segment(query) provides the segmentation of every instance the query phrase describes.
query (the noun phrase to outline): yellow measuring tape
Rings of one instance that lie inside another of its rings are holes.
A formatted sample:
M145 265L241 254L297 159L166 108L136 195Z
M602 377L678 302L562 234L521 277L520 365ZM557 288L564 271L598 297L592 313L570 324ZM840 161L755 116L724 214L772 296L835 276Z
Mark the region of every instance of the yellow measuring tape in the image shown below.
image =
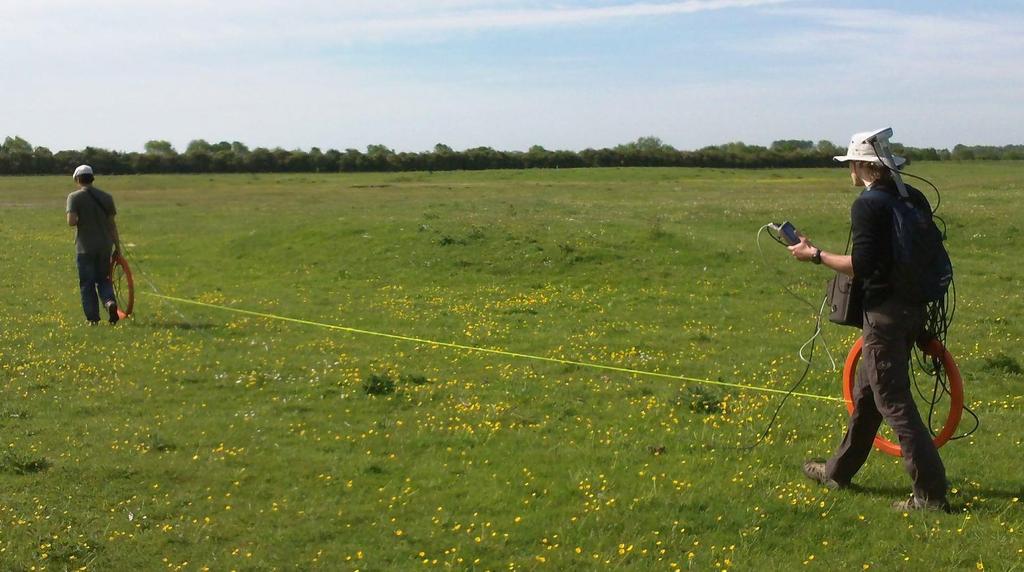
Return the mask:
M432 346L437 346L525 359L639 375L727 387L745 390L779 394L789 394L793 396L839 402L844 403L843 398L788 391L765 387L751 386L697 378L584 362L498 350L386 333L312 321L207 303L154 293L143 292L139 294L171 301L268 319L294 323L352 333L393 339Z

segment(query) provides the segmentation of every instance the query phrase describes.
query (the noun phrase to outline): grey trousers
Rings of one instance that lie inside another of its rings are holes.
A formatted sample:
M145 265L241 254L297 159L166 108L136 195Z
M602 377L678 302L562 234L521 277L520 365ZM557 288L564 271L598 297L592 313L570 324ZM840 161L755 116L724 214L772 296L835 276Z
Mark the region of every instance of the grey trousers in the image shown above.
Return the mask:
M865 312L863 353L857 369L852 396L855 408L849 419L846 433L838 449L826 465L826 473L839 483L848 484L867 459L877 432L883 419L894 430L902 450L905 468L911 477L915 496L922 499L945 500L947 486L945 469L931 436L917 409L910 385L909 362L913 345L923 329L925 318L924 308L890 299L877 307Z

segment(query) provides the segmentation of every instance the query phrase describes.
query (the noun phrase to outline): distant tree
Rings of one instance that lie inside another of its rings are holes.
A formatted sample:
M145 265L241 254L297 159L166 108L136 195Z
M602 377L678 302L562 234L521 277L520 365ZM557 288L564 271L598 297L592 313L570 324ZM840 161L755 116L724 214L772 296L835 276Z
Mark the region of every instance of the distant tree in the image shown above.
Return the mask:
M132 165L125 155L102 148L86 147L82 152L82 162L90 165L97 173L108 174L123 174L132 172Z
M912 161L926 160L937 161L941 159L938 150L933 148L925 148L921 149L909 148L903 148L900 152L895 154L901 155Z
M192 140L180 155L167 140L146 141L143 153L128 153L92 147L81 150L65 150L54 153L44 147L34 147L22 137L9 136L0 141L0 174L68 173L81 163L88 163L104 174L186 172L323 172L500 169L636 166L686 166L750 168L837 166L832 157L843 153L843 149L826 140L815 142L794 139L776 140L770 147L734 142L681 152L653 135L610 148L577 151L548 149L534 144L526 151L502 151L487 147L477 147L460 151L441 143L424 152L397 152L382 144L368 145L365 153L355 149L321 151L317 146L308 151L258 148L251 150L243 143L222 141L212 144L202 139ZM953 149L917 148L894 144L894 152L914 161L1024 160L1024 145L957 145Z
M391 170L391 158L394 154L394 151L384 145L376 144L367 145L367 150L365 156L365 162L366 170L377 171L387 171Z
M466 149L463 153L465 159L464 168L468 170L481 170L493 168L498 164L498 159L497 152L493 149L489 147L475 147L477 148Z
M675 148L663 142L660 138L653 136L644 136L638 138L635 143L636 150L642 152L654 152L675 151Z
M1003 158L1007 160L1019 160L1024 159L1024 145L1010 145L1006 147L1005 146L1004 151Z
M227 149L223 149L219 144L213 147L216 148L210 156L209 172L236 172L241 170L241 160L234 152L230 150L230 144Z
M8 153L22 153L31 154L33 151L33 146L26 140L18 136L11 137L9 135L0 146L0 151Z
M820 153L827 156L835 156L842 155L844 150L828 140L820 140L815 146L815 150Z
M209 153L213 150L211 144L202 139L197 139L189 142L185 152L185 155L199 153Z
M770 150L778 152L807 151L814 149L814 142L807 140L779 140L773 142L769 148Z
M163 140L150 140L145 143L144 148L146 154L164 156L174 156L178 154L170 142Z
M287 153L279 164L283 166L285 171L292 172L307 172L314 171L315 167L311 155L300 150L295 150Z
M346 149L339 162L339 170L346 172L356 172L363 171L365 167L365 157L359 150L351 148Z
M274 158L274 167L270 170L275 171L283 171L287 172L287 164L292 155L292 152L280 147L276 147L271 150L271 152Z
M552 153L540 145L533 145L528 150L524 158L524 166L527 168L545 168L553 166Z
M565 150L551 152L551 162L550 166L557 168L577 168L585 166L579 154L576 152Z
M583 164L588 167L606 167L619 166L622 164L621 157L617 151L608 148L596 149L588 148L579 153L580 159Z
M317 172L321 171L324 155L323 151L317 147L312 147L309 151L306 159L310 170Z
M972 160L976 157L973 149L961 144L957 144L952 150L951 157L954 160Z
M643 136L632 142L616 146L613 150L619 155L619 164L625 166L663 166L675 164L680 160L678 151L673 147L663 142L660 138L653 136Z
M326 172L336 172L340 170L341 159L342 155L337 149L329 149L324 155L323 159L321 161L321 169Z
M211 144L209 149L211 153L218 153L216 152L226 151L230 152L232 149L232 144L226 141L222 141L214 144Z
M449 146L438 142L434 147L427 158L427 168L430 170L454 170L460 168L461 162L461 154L456 152Z
M54 162L59 173L72 173L75 168L85 162L82 151L74 150L61 150L54 154Z
M12 137L6 137L4 141L0 146L0 173L9 174L29 174L34 172L33 148L31 144L27 141L17 136Z
M247 157L246 166L246 170L252 172L271 172L275 170L276 164L274 156L267 148L259 147L250 152Z
M53 154L48 148L40 146L35 148L32 153L32 159L33 173L41 174L42 173L52 173L56 171L56 163Z
M393 170L402 171L411 171L426 170L431 168L430 154L407 152L400 152L390 159Z

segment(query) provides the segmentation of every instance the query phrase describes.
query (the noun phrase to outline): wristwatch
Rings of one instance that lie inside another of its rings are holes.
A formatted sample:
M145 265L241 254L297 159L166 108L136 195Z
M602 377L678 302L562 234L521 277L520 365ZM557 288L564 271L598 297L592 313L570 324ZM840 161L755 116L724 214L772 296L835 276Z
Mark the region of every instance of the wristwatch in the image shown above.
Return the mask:
M816 248L814 253L811 258L812 263L819 265L822 263L822 257L821 259L822 252L820 248Z

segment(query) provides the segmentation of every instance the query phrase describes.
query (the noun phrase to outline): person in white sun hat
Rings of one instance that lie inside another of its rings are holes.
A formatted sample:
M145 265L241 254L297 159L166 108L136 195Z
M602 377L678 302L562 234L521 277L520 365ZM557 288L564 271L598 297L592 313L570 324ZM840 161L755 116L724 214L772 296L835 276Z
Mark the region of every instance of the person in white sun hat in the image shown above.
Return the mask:
M796 259L822 265L852 277L863 295L863 353L857 371L852 395L854 406L844 438L831 458L826 461L812 460L805 463L803 469L806 476L831 488L846 488L867 459L877 432L883 420L893 429L901 446L905 467L913 482L913 496L892 506L898 510L932 509L949 511L946 495L947 484L945 468L927 427L920 416L912 395L908 368L913 345L924 330L926 322L925 303L908 302L895 294L891 274L894 264L893 199L905 193L917 208L931 214L927 199L916 189L904 183L892 173L906 162L888 152L888 139L891 129L853 134L846 155L834 157L837 161L849 163L851 180L854 186L866 188L851 207L851 255L823 251L801 234L799 243L788 248Z
M110 277L110 265L112 252L117 253L120 249L120 239L115 221L116 209L113 198L107 193L93 186L94 174L90 165L81 165L75 169L73 176L79 188L68 195L66 209L68 225L76 228L76 250L82 307L89 325L97 325L100 320L100 306L98 296L107 312L110 324L116 324L119 318L114 290Z

